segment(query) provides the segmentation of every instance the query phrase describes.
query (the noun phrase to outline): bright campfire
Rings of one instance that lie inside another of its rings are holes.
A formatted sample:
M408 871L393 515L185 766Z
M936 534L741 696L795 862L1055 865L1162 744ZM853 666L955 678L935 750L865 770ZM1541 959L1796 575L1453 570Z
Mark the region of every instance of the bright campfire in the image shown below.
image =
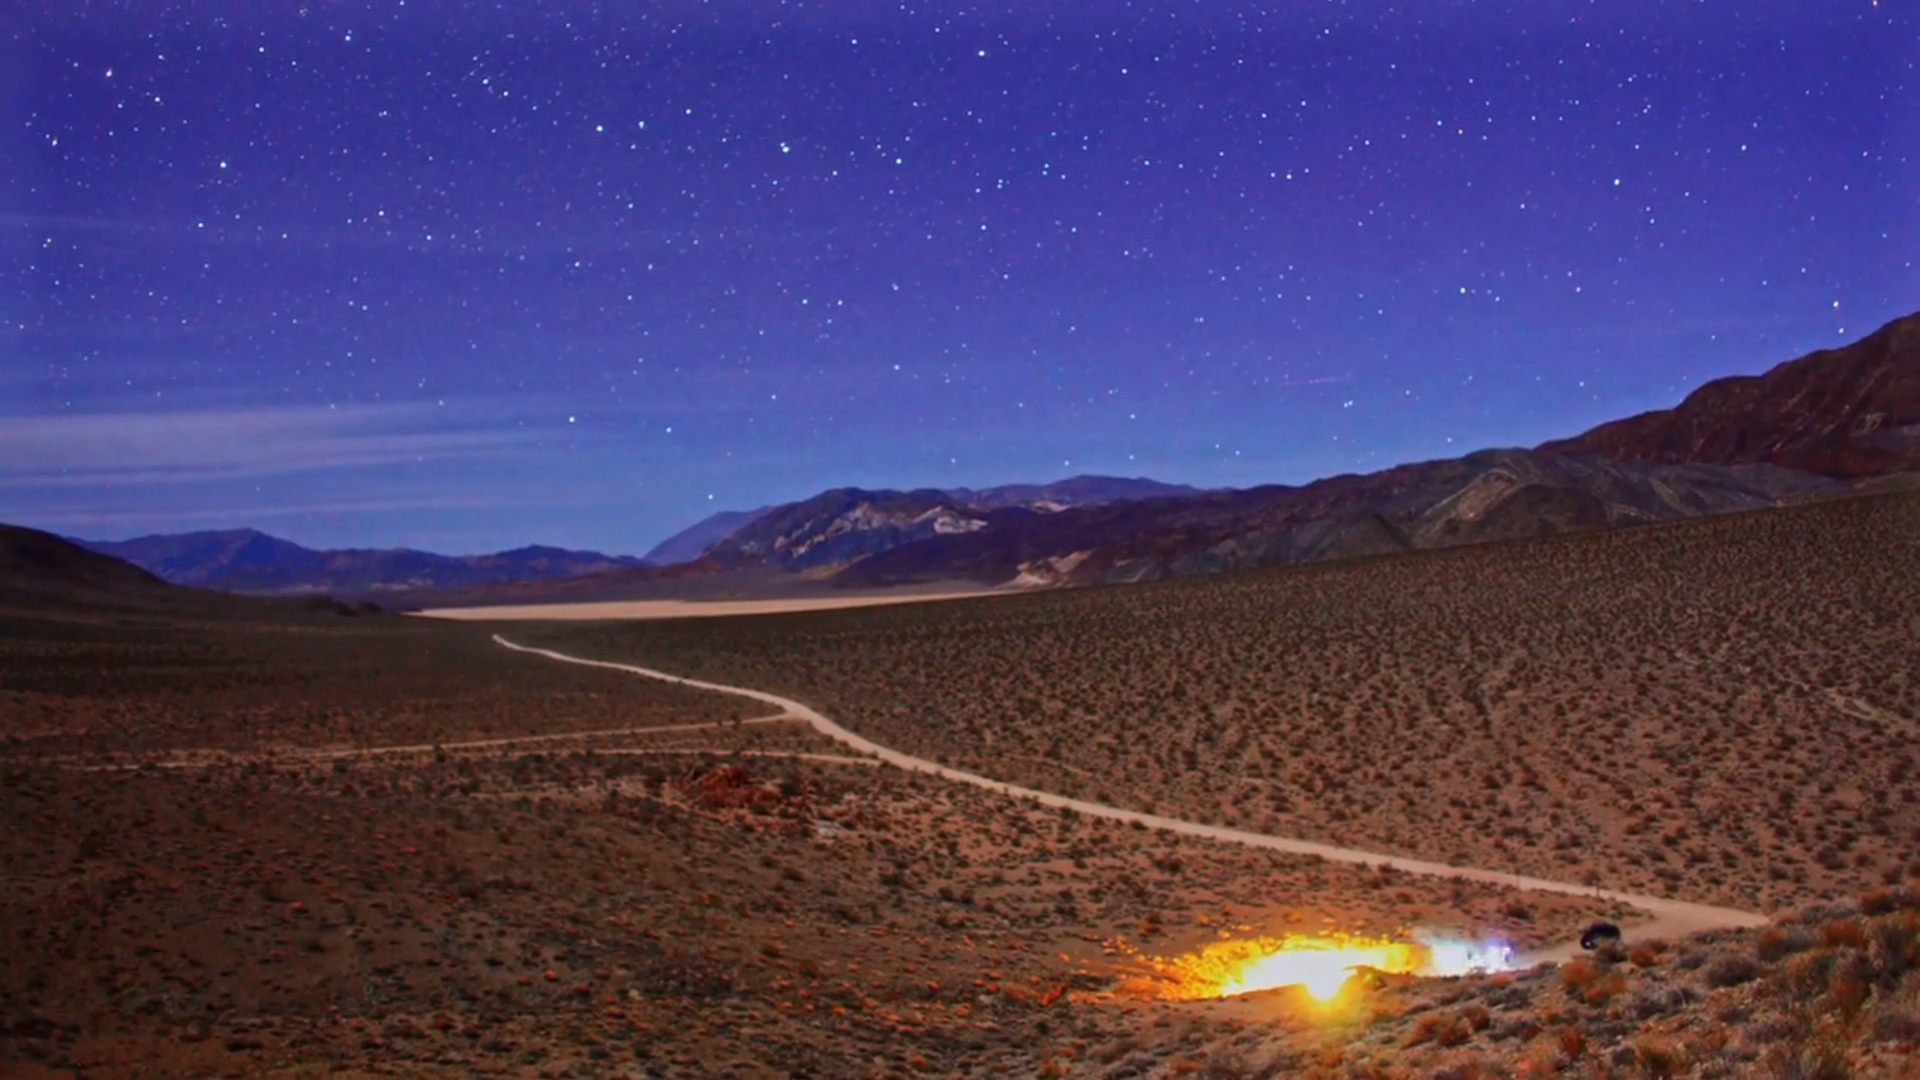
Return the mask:
M1508 969L1512 951L1500 942L1473 942L1442 938L1424 938L1413 943L1340 934L1321 937L1260 938L1217 941L1186 955L1169 958L1141 957L1154 970L1155 978L1137 988L1153 995L1176 1000L1195 1000L1231 996L1296 985L1318 1002L1333 1001L1357 970L1371 969L1384 974L1447 976Z

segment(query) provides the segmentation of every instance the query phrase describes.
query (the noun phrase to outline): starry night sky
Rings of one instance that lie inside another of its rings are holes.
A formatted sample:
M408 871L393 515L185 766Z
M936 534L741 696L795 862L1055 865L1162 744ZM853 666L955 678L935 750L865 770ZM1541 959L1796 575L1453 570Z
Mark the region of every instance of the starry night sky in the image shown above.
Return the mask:
M461 553L540 542L633 553L711 511L800 498L830 486L980 486L1097 471L1212 486L1287 482L1571 434L1601 420L1671 403L1701 382L1856 338L1920 305L1920 19L1906 0L1273 0L1266 3L1094 0L559 3L48 3L0 19L0 519L96 538L249 524L315 546L416 546Z

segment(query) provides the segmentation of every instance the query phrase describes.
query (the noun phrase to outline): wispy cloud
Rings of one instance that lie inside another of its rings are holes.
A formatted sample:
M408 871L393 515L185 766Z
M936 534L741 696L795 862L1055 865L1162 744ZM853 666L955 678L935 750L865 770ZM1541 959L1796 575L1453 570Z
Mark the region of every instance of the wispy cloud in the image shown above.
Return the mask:
M64 487L120 482L166 483L215 481L322 470L355 469L513 455L524 452L552 433L514 425L483 409L422 405L353 405L334 407L256 407L207 410L81 413L0 417L0 487Z
M400 498L318 501L310 503L195 509L168 507L144 509L104 508L80 505L11 508L0 502L0 520L28 523L35 527L60 532L103 529L118 532L148 528L172 530L193 526L228 526L287 519L338 518L405 513L558 509L579 504L576 499L449 495Z
M0 228L15 228L125 233L161 232L164 226L154 222L64 214L0 212Z

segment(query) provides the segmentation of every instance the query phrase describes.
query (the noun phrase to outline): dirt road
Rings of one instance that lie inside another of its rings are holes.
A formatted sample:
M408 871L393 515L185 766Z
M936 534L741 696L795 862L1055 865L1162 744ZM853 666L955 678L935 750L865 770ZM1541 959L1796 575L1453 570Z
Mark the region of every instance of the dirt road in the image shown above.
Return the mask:
M1672 939L1700 931L1765 926L1770 920L1762 914L1647 895L1613 891L1478 868L1461 867L1143 813L1015 785L949 767L884 747L844 728L825 715L801 703L765 691L695 680L638 666L588 659L549 650L519 645L497 634L493 640L505 648L562 662L625 672L694 688L738 695L770 705L810 724L822 734L898 768L926 773L1050 807L1071 809L1082 814L1192 836L1352 864L1389 867L1407 873L1460 879L1515 888L1592 897L1640 909L1652 915L1652 920L1632 928L1637 939ZM1521 966L1564 960L1580 952L1576 941L1516 958Z

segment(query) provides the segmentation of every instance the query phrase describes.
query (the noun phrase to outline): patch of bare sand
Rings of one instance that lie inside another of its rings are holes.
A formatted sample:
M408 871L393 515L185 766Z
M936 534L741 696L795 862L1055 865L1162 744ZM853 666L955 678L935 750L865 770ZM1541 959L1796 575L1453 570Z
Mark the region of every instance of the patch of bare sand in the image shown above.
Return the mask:
M920 594L857 594L841 596L715 601L677 600L616 601L431 609L416 613L422 617L469 621L556 621L647 620L776 614L969 599L1008 594L1009 590L984 590Z

